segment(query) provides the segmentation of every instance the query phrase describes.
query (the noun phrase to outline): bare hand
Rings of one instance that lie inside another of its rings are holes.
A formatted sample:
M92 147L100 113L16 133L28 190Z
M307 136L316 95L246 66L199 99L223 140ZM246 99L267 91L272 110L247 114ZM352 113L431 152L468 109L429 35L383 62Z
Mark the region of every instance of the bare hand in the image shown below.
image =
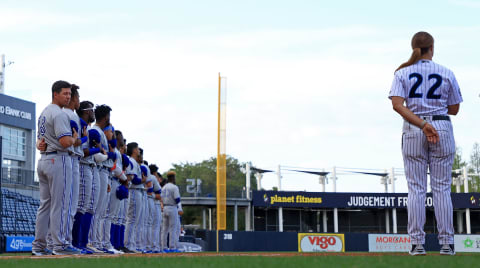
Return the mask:
M107 192L108 194L111 190L111 187L108 183L107 188Z
M183 211L178 211L178 215L182 216L183 215Z
M431 124L427 123L422 130L425 135L426 135L428 142L434 143L434 144L438 142L439 141L439 137L438 133L434 127Z
M42 151L46 151L47 145L44 138L40 139L42 140L37 140L37 144L36 145L38 150Z
M73 128L72 129L72 133L73 131L72 136L76 141L78 139L78 135L77 131Z

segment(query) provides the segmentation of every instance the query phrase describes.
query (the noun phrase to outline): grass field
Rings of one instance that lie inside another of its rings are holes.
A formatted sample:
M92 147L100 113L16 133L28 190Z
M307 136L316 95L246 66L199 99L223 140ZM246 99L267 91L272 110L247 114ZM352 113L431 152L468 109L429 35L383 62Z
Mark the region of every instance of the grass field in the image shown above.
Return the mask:
M118 257L105 256L89 257L53 257L39 258L21 257L0 255L0 267L20 267L49 268L64 267L68 268L119 267L135 268L146 267L188 267L192 268L201 267L221 267L231 268L236 267L249 268L260 267L264 268L271 267L393 267L434 267L438 268L449 267L478 267L480 263L480 254L470 254L462 253L455 256L441 256L433 252L429 255L412 257L405 254L370 254L366 253L352 254L301 254L291 253L284 255L286 253L233 253L220 255L210 254L183 254L122 256Z

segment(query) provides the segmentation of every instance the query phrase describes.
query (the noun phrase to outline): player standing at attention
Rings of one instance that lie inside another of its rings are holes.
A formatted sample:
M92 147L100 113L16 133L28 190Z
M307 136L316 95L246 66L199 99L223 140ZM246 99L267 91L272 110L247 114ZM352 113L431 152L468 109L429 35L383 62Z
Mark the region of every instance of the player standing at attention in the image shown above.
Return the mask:
M79 159L84 156L82 148L82 144L86 142L88 139L86 132L86 124L82 123L81 122L79 117L74 110L78 110L80 105L79 96L79 91L78 93L79 86L72 84L71 89L71 96L70 103L62 110L67 114L71 125L79 135L78 139L74 143L73 147L70 147L71 153L72 177L71 189L68 206L68 210L69 216L65 224L67 243L72 246L72 232L74 222L74 218L77 212L79 196L80 173L80 166ZM81 253L92 253L84 250ZM78 248L77 245L73 245Z
M71 97L71 87L70 83L63 81L56 81L52 87L52 102L43 110L38 119L38 132L37 140L46 144L45 150L41 150L41 156L38 162L37 169L39 181L40 203L37 213L35 229L35 239L32 244L32 255L40 256L50 254L46 251L47 245L47 233L50 233L53 243L53 254L57 255L74 254L78 254L79 251L66 244L65 222L68 216L67 210L68 200L64 194L71 185L72 172L71 161L69 154L69 148L74 144L78 137L77 132L71 128L67 114L61 109L69 104Z
M80 117L81 125L85 125L85 131L87 135L87 141L82 144L83 156L80 160L79 183L79 192L77 212L75 218L72 233L73 237L72 242L75 247L85 250L88 240L88 235L93 215L93 208L96 208L96 202L91 199L96 197L93 191L94 177L96 173L98 181L98 172L94 172L97 170L93 155L100 152L100 149L90 145L94 144L93 140L100 139L99 133L96 137L91 137L90 124L95 122L94 109L94 104L89 101L82 101L76 111L78 116Z
M405 173L408 185L408 232L411 239L412 247L410 251L410 255L426 255L424 247L425 239L424 225L426 217L425 210L425 202L427 187L427 172L430 171L430 181L433 194L434 208L438 231L438 239L441 246L440 254L447 255L455 255L454 244L453 211L451 197L451 173L455 152L455 144L452 126L449 115L457 115L462 98L458 84L452 71L432 61L434 50L434 39L428 32L418 32L413 37L411 43L413 51L411 58L397 68L389 95L394 110L404 118L402 142L402 153L404 161Z
M126 170L125 174L132 177L129 187L128 208L126 212L126 222L124 238L125 249L121 250L127 253L141 253L141 251L137 251L137 242L136 237L141 235L138 231L142 216L142 207L144 187L144 182L146 181L146 177L142 175L139 163L140 157L140 151L137 142L131 142L127 144L127 153L131 165Z
M95 117L96 121L92 129L97 131L100 135L100 142L102 153L95 154L94 158L97 164L97 168L100 180L99 179L98 192L98 201L96 210L93 219L92 226L90 229L89 243L90 242L89 248L96 249L96 253L104 252L102 239L101 228L106 210L109 192L108 192L110 169L113 165L113 161L110 159L114 156L113 149L109 150L108 140L103 129L110 125L110 112L112 109L106 105L100 105L95 107ZM109 152L107 153L103 154L103 152Z
M167 178L168 182L162 189L161 196L164 204L163 215L162 234L161 232L162 247L165 253L174 252L179 252L177 248L176 228L176 224L178 217L178 212L177 205L181 202L178 186L175 185L175 179L176 173L173 171L169 171L167 174ZM169 248L167 248L167 234L169 237Z

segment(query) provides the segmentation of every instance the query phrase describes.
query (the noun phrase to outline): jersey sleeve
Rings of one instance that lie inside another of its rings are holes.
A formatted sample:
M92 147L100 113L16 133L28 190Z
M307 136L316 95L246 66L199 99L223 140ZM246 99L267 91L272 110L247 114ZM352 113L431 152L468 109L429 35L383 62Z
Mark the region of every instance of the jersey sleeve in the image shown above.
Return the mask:
M67 114L63 112L61 112L56 115L53 119L54 123L54 130L57 140L65 136L72 136L72 133L70 125L70 121Z
M131 163L127 168L125 172L128 175L132 175L136 174L136 169L135 171L136 165L136 164L132 162ZM134 161L131 159L130 157L130 161Z
M397 71L394 76L389 95L389 99L390 99L395 96L401 97L405 99L406 99L407 95L403 80L402 81L401 73L398 71Z
M160 184L159 184L157 179L155 179L157 178L153 179L153 184L154 192L156 192L160 190L161 192L161 189Z
M180 197L180 195L178 186L175 186L174 190L173 191L173 195L174 195L173 199L181 198Z
M450 84L450 88L448 97L447 101L447 105L453 105L461 103L463 100L461 93L460 88L456 79L454 75L452 74L451 78L449 80Z

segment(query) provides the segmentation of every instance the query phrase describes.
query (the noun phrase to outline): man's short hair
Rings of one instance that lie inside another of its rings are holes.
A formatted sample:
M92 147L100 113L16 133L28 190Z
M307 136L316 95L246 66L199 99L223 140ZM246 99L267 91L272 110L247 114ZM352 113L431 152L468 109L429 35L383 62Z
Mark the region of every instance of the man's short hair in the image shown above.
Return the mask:
M58 94L61 93L62 89L65 88L71 88L71 84L65 81L61 80L54 82L52 86L52 100L55 92Z
M88 101L84 101L80 102L79 108L80 109L76 110L78 116L81 117L82 117L85 112L86 114L86 110L84 109L92 108L92 109L94 108L94 104L92 102Z
M119 130L115 130L115 136L117 140L117 144L121 147L123 147L125 140L123 137L123 133Z
M77 86L79 85L73 84L71 86L71 98L73 98L77 96L79 96L79 94L78 89L81 87Z
M97 105L95 109L95 117L97 121L97 122L105 118L112 110L108 105L102 104L104 105Z
M138 148L138 143L134 142L131 142L127 144L127 154L128 156L132 156L133 150L137 148Z
M149 167L151 174L155 174L158 170L158 168L155 164L151 164L150 166L149 164Z
M176 172L174 171L168 171L167 174L167 178L168 182L172 182L175 181Z

